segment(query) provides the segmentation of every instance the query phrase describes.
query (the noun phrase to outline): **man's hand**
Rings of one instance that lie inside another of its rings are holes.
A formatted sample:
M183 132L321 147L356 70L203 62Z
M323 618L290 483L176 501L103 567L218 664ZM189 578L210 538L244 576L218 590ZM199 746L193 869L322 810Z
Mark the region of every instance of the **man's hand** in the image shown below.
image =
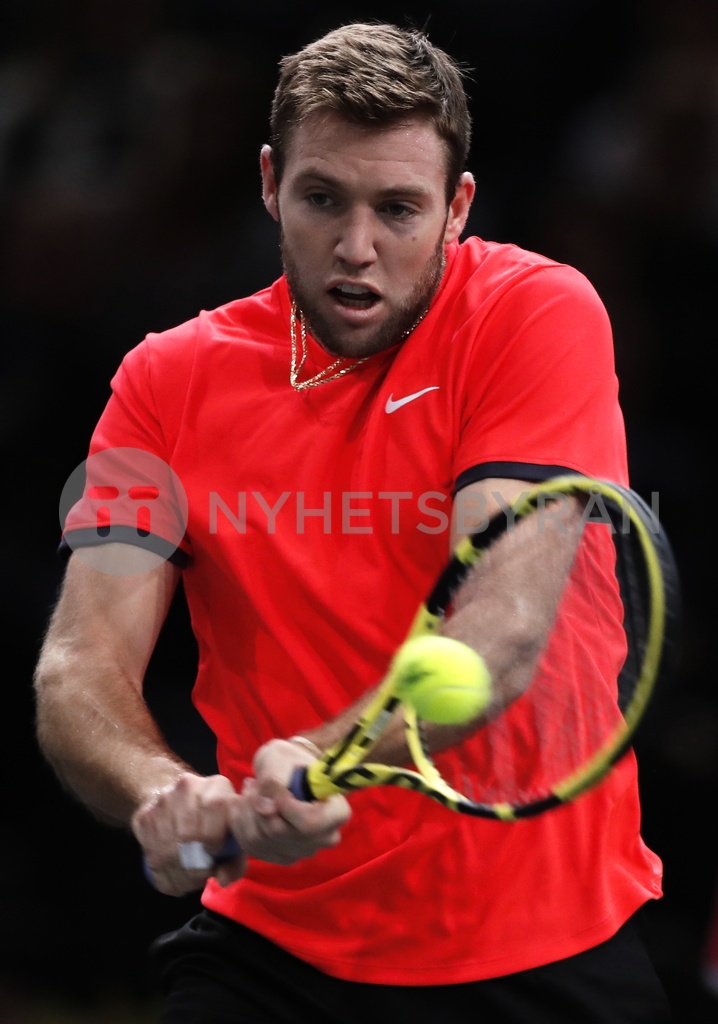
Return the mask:
M272 740L260 747L254 758L255 777L245 780L242 797L246 799L237 809L232 821L234 833L239 836L243 849L247 854L272 863L288 865L337 844L341 837L341 827L349 820L351 813L348 801L340 796L312 803L297 800L287 788L294 769L310 763L313 759L310 750L289 740Z
M181 896L198 889L213 875L223 887L243 876L247 856L282 865L290 865L340 842L340 829L350 817L349 801L338 796L322 802L308 803L296 799L287 788L293 769L311 762L312 756L307 748L286 740L272 740L259 749L254 760L255 777L245 780L242 794L238 794L228 779L220 775L204 777L187 772L174 783L163 788L134 813L131 824L132 830L143 849L147 868L155 888L168 895ZM234 835L242 852L237 857L206 868L185 868L180 861L179 848L181 843L200 842L210 854L219 854L228 835Z
M146 865L156 889L168 895L182 896L203 886L209 876L216 876L221 885L227 885L241 877L245 868L244 845L237 834L242 853L233 859L205 869L183 867L179 858L179 844L186 842L201 842L210 854L217 853L222 849L228 833L233 832L232 822L238 818L240 807L245 800L237 793L229 780L221 775L203 777L187 772L172 784L162 789L133 814L131 828L144 852Z

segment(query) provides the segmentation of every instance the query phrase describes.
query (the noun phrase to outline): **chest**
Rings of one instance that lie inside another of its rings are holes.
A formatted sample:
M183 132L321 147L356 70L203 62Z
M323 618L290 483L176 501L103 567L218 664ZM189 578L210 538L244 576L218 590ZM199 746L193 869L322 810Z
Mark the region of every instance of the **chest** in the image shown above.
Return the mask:
M377 531L397 535L403 532L447 530L459 427L452 382L445 369L427 360L409 362L403 359L298 392L287 386L283 374L274 387L261 372L250 380L241 365L219 368L207 382L180 432L176 452L177 469L187 489L193 542L237 529L250 533L357 537Z

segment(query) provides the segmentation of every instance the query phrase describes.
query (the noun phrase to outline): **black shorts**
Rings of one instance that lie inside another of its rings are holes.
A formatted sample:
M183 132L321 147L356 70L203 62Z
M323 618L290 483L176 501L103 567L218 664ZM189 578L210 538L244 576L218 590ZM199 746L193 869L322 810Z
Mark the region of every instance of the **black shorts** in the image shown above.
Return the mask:
M386 986L343 981L320 972L250 930L210 911L202 911L183 927L156 940L149 953L163 997L160 1024L404 1024L549 1024L669 1024L671 1017L668 1003L634 919L605 943L562 961L495 979L442 986Z

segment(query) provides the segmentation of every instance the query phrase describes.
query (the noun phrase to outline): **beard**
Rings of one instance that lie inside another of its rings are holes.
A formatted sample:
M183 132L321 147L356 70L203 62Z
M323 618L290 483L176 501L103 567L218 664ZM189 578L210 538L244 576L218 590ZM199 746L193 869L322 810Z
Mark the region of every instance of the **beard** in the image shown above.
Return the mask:
M351 337L352 332L350 328L344 337L339 337L303 287L301 271L289 252L280 223L280 249L283 268L292 298L303 314L310 333L328 353L349 358L361 358L388 349L405 338L425 315L432 299L440 284L445 265L445 257L442 231L436 246L407 298L389 314L385 321L368 336L359 341Z

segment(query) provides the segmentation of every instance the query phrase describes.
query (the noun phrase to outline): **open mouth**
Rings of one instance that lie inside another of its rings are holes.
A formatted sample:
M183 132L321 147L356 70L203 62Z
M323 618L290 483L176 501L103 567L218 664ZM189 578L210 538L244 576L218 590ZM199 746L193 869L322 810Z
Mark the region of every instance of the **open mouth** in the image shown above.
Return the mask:
M377 294L366 287L348 284L341 284L330 290L330 294L342 305L349 308L366 309L370 308L380 299Z

